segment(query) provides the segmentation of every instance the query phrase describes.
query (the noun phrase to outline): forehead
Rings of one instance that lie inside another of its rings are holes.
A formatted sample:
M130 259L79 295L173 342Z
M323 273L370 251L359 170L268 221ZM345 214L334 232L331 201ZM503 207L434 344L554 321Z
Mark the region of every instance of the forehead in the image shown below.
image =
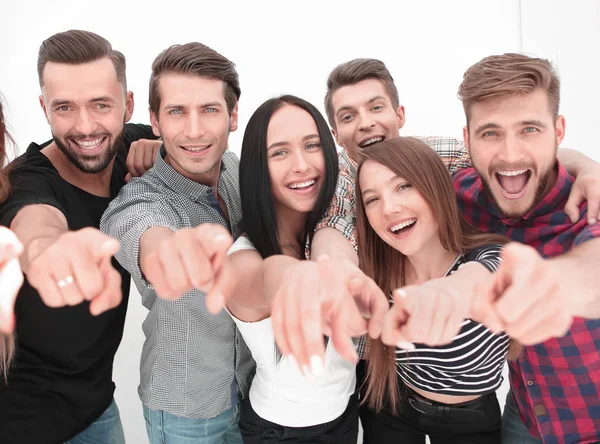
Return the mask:
M43 82L42 91L48 99L71 100L76 101L96 97L111 96L116 97L125 93L121 84L118 80L114 66L110 59L103 58L92 62L74 65L70 64L48 62L45 66L42 75Z
M219 80L198 76L173 73L168 73L160 75L158 84L161 100L161 106L177 104L178 105L186 104L195 105L206 103L219 103L225 106L225 99L224 95L225 83Z
M376 96L381 96L391 103L391 100L388 92L383 82L378 79L366 79L352 85L343 86L333 93L332 98L332 105L335 113L340 108L349 106L356 107L364 104Z
M316 124L311 115L306 111L296 106L286 104L273 113L268 125L267 134L267 138L268 144L283 140L300 139L309 134L318 134L318 129Z
M541 89L537 89L531 93L525 94L515 94L507 97L495 98L473 104L470 111L470 124L475 128L488 123L492 123L502 126L510 126L525 121L533 120L548 121L554 120L550 107L550 102L547 93Z
M386 166L372 160L366 160L362 166L359 179L360 185L363 190L371 188L378 188L387 183L397 174Z

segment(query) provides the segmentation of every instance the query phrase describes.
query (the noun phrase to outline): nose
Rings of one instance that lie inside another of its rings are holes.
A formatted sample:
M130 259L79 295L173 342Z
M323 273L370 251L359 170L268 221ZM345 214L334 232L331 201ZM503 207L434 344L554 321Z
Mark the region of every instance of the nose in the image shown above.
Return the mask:
M75 130L83 135L89 135L93 133L95 128L95 123L91 114L88 109L82 108L77 112L77 115L75 125Z
M511 134L507 134L502 140L499 148L498 157L499 159L508 164L513 164L523 160L524 155L524 151L521 145L520 139L515 135Z
M359 112L357 116L359 120L358 125L359 130L364 131L368 130L375 126L375 121L372 116L363 110Z
M298 151L294 157L294 171L299 173L308 171L309 167L309 164L306 158L306 152L302 149Z
M386 217L399 213L401 211L401 207L394 197L387 193L382 195L381 199L383 215Z
M188 114L185 124L184 129L184 135L186 138L195 140L200 139L206 134L206 130L201 117L198 113L193 112Z

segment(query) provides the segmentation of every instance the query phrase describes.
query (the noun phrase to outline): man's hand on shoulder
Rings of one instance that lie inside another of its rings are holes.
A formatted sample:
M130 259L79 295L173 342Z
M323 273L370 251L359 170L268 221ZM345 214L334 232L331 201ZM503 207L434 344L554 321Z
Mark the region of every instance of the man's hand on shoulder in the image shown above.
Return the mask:
M159 149L162 144L162 140L155 140L141 139L131 143L126 162L128 173L125 179L127 183L134 177L140 177L154 165L154 161Z

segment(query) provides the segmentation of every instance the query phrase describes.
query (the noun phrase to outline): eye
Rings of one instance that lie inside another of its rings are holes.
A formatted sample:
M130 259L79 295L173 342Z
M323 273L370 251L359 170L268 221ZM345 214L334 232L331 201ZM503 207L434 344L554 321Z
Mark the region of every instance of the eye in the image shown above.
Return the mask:
M67 105L64 105L57 107L56 110L59 111L65 112L69 110L69 106Z
M374 111L378 111L383 109L385 107L382 105L376 105L372 107L373 112Z
M350 122L352 120L354 116L351 114L345 114L341 119L342 122Z
M287 151L283 149L281 149L276 151L270 156L273 157L280 157L285 155L286 153L287 155Z
M539 132L538 128L529 126L531 127L528 127L524 128L523 132L528 133L530 133Z
M106 104L102 103L99 103L95 105L95 108L98 109L102 110L107 109L110 107Z
M174 115L177 115L182 114L182 110L178 108L175 108L170 110L169 109L168 114Z
M402 183L397 186L396 191L397 192L405 191L406 190L412 188L412 185L408 183Z
M376 197L371 197L364 200L364 205L367 206L373 203L379 199Z
M494 131L487 131L482 134L482 137L492 137L497 135L498 134Z
M205 109L205 112L208 113L216 113L217 111L217 109L213 107L209 107Z
M321 147L320 143L316 142L314 142L307 144L305 147L305 149L310 150L318 149Z

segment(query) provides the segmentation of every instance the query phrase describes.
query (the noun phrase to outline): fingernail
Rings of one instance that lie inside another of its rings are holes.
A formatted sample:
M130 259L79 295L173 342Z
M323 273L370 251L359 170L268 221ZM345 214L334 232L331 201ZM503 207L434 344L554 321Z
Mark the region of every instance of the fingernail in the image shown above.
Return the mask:
M214 237L214 241L216 242L219 242L227 239L227 237L226 235L221 233L222 234L218 234Z
M401 340L396 344L397 348L403 349L408 351L412 351L415 350L415 347L413 343L407 341Z
M312 380L314 377L310 369L307 365L303 365L302 368L302 372L304 377L309 380Z
M300 372L297 362L294 356L290 354L290 355L285 356L285 357L293 368Z
M590 224L591 225L596 223L597 221L597 219L593 218L591 219L589 219L588 224Z
M318 355L313 355L310 359L310 367L311 371L316 377L320 377L324 372L324 368L323 359Z

